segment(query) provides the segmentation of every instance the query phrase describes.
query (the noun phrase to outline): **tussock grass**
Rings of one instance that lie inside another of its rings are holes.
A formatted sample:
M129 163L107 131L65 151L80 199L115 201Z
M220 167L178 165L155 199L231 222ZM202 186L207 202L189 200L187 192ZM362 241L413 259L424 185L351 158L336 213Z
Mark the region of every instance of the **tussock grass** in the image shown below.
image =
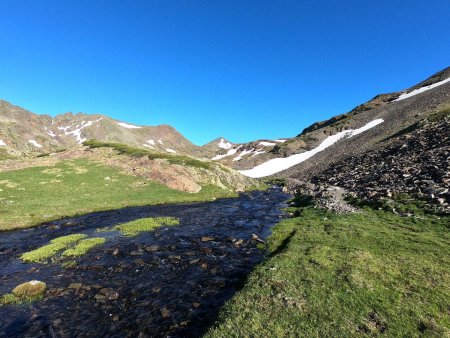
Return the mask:
M53 257L54 255L86 237L86 234L73 234L56 238L50 241L50 243L46 245L29 252L22 254L20 258L24 262L38 262L42 263Z
M450 217L440 218L434 215L422 215L415 217L401 217L387 211L364 208L361 213L340 215L305 206L297 212L301 216L283 221L275 227L269 241L269 256L249 277L244 287L223 309L215 326L207 332L206 337L352 337L384 335L394 337L429 336L442 337L450 335L450 319L448 312L450 293Z
M87 238L89 239L84 239L79 242L72 247L64 251L62 254L63 257L76 257L81 256L85 254L90 250L95 247L101 245L105 243L105 238Z
M158 217L154 218L146 218L140 219L130 222L117 225L112 229L122 232L125 236L133 236L137 235L141 232L150 231L154 230L156 228L163 226L171 226L179 224L179 220L175 218L171 217Z

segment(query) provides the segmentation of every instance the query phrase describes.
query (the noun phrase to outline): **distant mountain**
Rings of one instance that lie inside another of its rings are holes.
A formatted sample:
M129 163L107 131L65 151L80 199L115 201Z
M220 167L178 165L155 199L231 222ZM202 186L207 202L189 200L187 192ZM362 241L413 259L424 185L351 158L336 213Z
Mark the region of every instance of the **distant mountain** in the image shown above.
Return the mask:
M81 113L67 113L59 115L53 118L47 115L38 115L4 101L0 100L0 147L14 154L38 152L49 152L64 148L69 148L81 145L83 141L90 139L121 143L169 153L192 153L197 147L172 127L167 125L151 126L137 126L102 115L89 115Z

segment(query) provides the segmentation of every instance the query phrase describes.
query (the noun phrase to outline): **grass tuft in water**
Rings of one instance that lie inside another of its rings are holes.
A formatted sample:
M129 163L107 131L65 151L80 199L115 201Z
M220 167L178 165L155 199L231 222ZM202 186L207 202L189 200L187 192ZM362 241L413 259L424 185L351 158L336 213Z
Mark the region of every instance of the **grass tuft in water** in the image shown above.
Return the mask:
M129 236L133 236L137 235L141 232L150 231L154 230L156 228L163 226L171 226L179 224L179 220L175 218L171 217L157 217L155 218L146 218L140 219L130 222L117 225L112 229L121 231L124 235Z
M63 257L76 257L81 256L85 254L90 250L95 247L101 245L105 243L105 238L89 238L80 241L74 246L64 251L62 254Z
M86 234L73 234L56 238L50 241L50 243L34 250L26 253L22 254L20 258L23 262L34 263L43 263L47 260L54 256L58 252L68 248L68 247L86 237Z

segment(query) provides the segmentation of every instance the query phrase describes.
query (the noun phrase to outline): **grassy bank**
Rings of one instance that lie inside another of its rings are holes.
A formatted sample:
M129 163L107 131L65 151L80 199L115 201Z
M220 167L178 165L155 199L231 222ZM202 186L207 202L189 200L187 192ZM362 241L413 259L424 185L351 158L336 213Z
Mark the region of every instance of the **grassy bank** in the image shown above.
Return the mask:
M115 209L127 206L198 201L210 200L216 198L233 196L232 192L211 186L204 187L200 192L195 194L182 192L170 189L160 184L122 173L116 169L83 159L65 161L51 167L36 167L0 173L0 230L4 230L27 227L62 217L86 213L94 211Z
M380 335L402 337L423 336L448 337L450 333L449 301L450 297L450 219L429 215L418 218L397 216L391 212L367 209L358 214L339 215L311 208L300 209L301 216L284 221L276 226L269 241L270 256L249 277L244 287L222 310L217 324L207 333L208 337L321 337L375 336Z

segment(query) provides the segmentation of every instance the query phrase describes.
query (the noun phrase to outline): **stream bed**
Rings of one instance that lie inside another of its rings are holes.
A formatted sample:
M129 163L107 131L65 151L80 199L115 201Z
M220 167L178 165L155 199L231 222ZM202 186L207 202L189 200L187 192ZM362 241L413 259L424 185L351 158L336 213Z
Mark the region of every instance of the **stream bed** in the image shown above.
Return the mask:
M265 191L258 191L241 194L238 198L222 199L211 202L135 207L95 213L51 222L35 228L0 233L0 296L9 293L17 284L38 279L48 284L44 299L31 303L0 306L0 337L195 337L200 336L215 319L222 305L234 295L250 272L264 257L265 252L260 243L270 234L270 229L284 217L282 210L289 196L275 187ZM177 217L180 221L180 225L164 227L132 237L108 233L105 244L95 248L76 260L76 265L64 268L59 264L22 263L19 259L21 254L46 244L53 238L76 233L91 235L99 228L109 227L144 217Z

